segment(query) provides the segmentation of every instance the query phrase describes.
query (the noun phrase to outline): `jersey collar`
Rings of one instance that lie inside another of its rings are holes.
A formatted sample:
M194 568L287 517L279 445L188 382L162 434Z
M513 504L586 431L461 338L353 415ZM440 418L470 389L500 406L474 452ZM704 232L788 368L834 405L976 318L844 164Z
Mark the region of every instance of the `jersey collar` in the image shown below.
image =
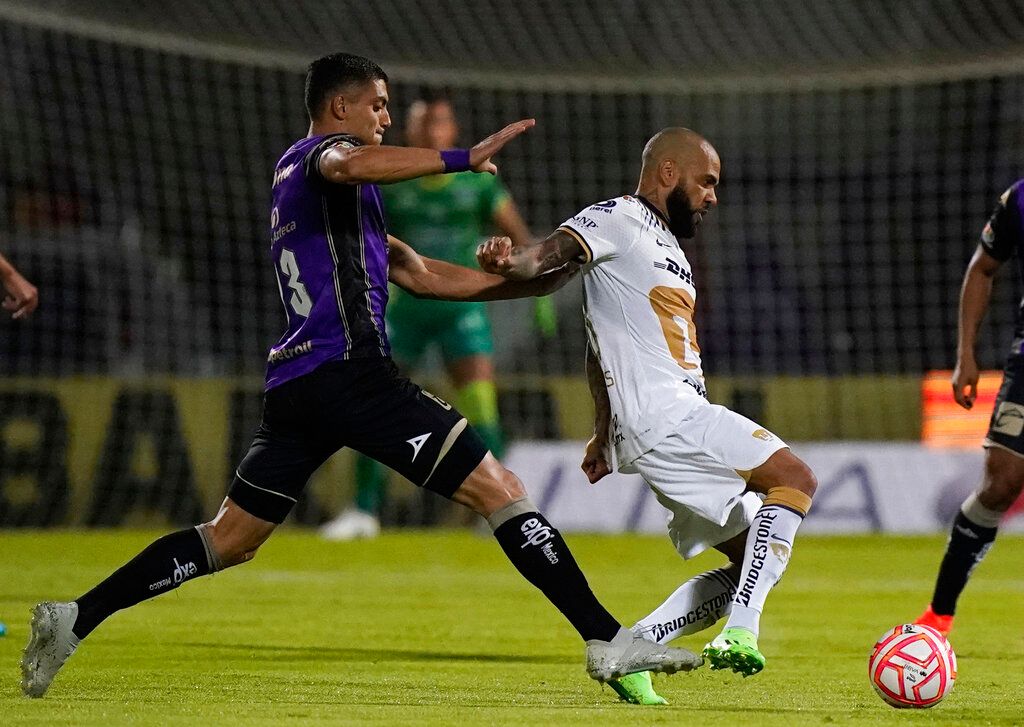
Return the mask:
M637 194L636 196L656 217L662 224L665 229L668 230L668 226L669 220L666 215L642 195Z

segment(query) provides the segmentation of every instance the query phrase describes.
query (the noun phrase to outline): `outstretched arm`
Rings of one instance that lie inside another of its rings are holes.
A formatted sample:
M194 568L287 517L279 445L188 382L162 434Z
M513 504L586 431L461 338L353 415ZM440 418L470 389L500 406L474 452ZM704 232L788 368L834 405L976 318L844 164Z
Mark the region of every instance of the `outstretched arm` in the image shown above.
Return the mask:
M547 295L561 288L579 270L578 266L569 266L534 280L524 281L509 280L503 277L419 255L410 246L393 236L389 236L389 280L416 297L455 301L483 301L509 299Z
M509 125L467 150L450 150L442 152L433 149L387 146L335 146L322 153L318 162L320 172L327 181L343 184L378 183L392 183L429 175L467 170L495 174L498 169L490 159L510 141L535 125L534 119L525 119Z
M23 277L19 273L4 257L0 254L0 287L4 292L2 305L3 309L11 313L12 319L21 319L26 317L35 310L38 305L38 290Z
M975 356L976 337L979 326L989 305L994 275L1001 265L1001 261L987 253L980 244L972 258L965 273L960 297L957 362L952 381L954 397L958 404L967 409L971 408L976 397L979 372Z
M567 264L582 262L585 252L577 239L563 230L555 230L552 234L542 241L521 245L512 245L508 238L491 238L477 248L477 260L483 270L515 280L527 280L538 276Z
M592 485L612 471L605 453L609 440L609 433L611 418L611 410L604 373L592 345L588 342L586 357L586 371L588 384L595 408L595 417L594 434L587 444L584 459L581 466Z

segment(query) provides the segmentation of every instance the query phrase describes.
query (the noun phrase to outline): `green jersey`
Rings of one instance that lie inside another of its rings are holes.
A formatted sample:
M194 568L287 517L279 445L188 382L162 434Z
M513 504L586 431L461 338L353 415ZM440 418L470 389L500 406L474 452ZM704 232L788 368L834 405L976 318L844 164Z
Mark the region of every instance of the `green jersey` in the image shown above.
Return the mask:
M389 232L405 242L422 255L476 268L475 251L480 241L492 232L494 213L508 198L508 193L495 176L484 173L462 172L457 174L439 175L420 178L381 187L384 197Z
M464 172L415 179L392 185L383 185L388 232L402 240L423 256L476 268L475 251L481 240L492 232L494 214L509 197L503 185L492 174ZM417 299L401 290L393 288L387 313L387 325L394 355L404 365L414 365L431 344L439 345L446 361L477 354L490 355L494 349L485 304Z

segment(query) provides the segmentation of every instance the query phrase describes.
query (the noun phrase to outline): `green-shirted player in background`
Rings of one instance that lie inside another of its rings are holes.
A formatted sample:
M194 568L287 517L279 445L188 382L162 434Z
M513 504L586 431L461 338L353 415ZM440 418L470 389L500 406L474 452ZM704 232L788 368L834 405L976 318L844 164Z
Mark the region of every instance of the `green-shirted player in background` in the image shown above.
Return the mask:
M495 176L470 172L424 177L382 187L389 232L402 239L422 255L472 267L476 266L475 251L481 240L497 231L511 238L514 245L530 242L530 233L504 185ZM430 347L437 345L456 393L455 403L499 460L503 453L503 439L500 425L494 376L492 328L484 303L461 303L416 299L401 290L392 289L386 321L394 359L405 374L415 368ZM355 503L320 529L323 536L334 541L376 536L380 527L379 514L385 499L387 476L381 464L357 454ZM408 145L444 150L455 147L459 129L449 98L441 96L415 101L409 108L405 135ZM549 298L537 298L536 320L544 334L554 333L554 307Z

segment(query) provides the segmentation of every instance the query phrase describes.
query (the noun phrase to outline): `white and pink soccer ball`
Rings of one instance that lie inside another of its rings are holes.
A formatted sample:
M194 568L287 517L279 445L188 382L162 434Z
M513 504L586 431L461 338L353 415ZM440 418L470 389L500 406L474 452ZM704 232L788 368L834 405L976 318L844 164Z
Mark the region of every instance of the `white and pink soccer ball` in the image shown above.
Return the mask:
M903 624L890 629L875 644L869 659L869 679L881 698L895 708L926 708L934 706L952 690L957 674L957 665L955 653L946 638L934 628L917 624Z

